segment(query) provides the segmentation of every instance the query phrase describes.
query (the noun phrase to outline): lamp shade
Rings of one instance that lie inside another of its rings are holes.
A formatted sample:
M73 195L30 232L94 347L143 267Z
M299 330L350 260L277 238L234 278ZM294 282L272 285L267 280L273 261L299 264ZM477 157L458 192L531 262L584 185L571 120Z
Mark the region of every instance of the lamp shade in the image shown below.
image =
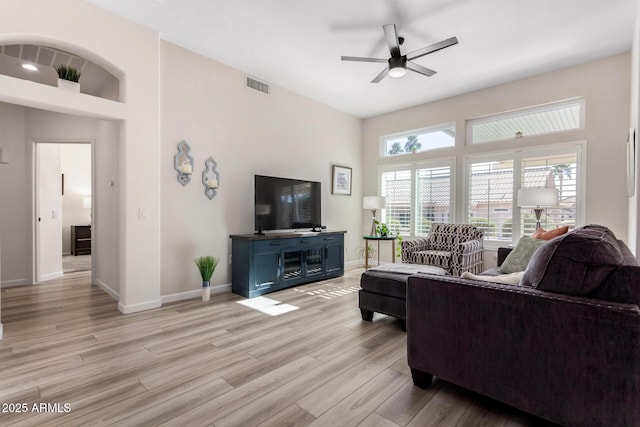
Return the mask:
M518 189L517 199L518 207L551 207L558 206L558 191L554 188L530 188L526 189Z
M364 197L363 198L363 209L374 210L376 210L381 209L385 207L385 197L377 196L366 196Z

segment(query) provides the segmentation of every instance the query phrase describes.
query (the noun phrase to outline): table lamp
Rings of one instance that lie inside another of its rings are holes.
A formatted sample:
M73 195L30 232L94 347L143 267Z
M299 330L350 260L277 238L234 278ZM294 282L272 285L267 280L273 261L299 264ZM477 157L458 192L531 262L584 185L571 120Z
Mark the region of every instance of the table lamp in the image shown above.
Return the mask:
M376 211L385 207L385 198L380 196L365 196L363 199L363 209L372 211L372 227L370 233L371 236L377 236L376 230L376 226L375 222L376 218Z
M517 195L518 207L528 208L532 208L536 217L536 230L541 228L541 214L545 207L553 207L558 206L558 191L554 188L527 188L525 189L519 189Z

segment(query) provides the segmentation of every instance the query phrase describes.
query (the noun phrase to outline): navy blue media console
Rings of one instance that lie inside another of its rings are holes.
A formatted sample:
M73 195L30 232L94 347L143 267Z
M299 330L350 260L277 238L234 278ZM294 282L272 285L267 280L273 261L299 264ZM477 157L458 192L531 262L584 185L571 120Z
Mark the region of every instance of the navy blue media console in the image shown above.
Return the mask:
M342 276L344 272L344 237L345 231L324 231L316 233L293 233L258 235L254 234L242 235L231 235L232 243L232 292L250 298L304 283Z

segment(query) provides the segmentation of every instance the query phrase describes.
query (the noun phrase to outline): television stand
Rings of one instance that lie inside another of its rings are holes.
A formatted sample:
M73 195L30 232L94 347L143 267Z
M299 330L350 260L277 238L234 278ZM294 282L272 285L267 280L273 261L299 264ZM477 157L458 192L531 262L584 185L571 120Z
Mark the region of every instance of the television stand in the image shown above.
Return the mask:
M314 235L309 235L293 233L261 235L257 234L231 235L232 243L232 292L250 298L301 284L337 277L344 275L344 235L347 231L324 231Z

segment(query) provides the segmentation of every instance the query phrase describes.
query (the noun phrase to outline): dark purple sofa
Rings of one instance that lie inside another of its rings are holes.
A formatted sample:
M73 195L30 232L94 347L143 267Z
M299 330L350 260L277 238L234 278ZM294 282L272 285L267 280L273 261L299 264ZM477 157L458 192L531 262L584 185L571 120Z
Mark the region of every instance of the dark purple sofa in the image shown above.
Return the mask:
M409 278L407 288L407 322L408 360L415 386L430 387L433 375L553 422L568 426L640 426L640 267L628 248L605 227L588 226L552 240L536 251L527 268L521 285L504 285L452 277L414 275Z

